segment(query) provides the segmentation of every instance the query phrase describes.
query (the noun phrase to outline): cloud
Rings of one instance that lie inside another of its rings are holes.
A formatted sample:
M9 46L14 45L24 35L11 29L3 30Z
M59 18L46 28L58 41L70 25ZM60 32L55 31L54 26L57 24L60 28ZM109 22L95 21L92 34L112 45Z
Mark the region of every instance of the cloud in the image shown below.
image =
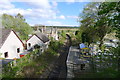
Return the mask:
M68 3L72 2L70 3L77 2L118 2L120 0L47 0L45 1L53 2L51 1L62 2L70 2ZM43 0L10 0L8 1L15 2L41 2L45 0Z
M67 16L67 18L73 18L78 19L78 16Z
M43 1L39 0L42 2L26 2L26 5L32 6L34 8L41 8L46 9L50 9L51 7L48 1L46 0L41 0Z
M0 2L0 9L6 9L6 10L14 8L15 6L8 1L10 0L3 0L1 1Z
M15 16L15 15L19 13L23 15L28 23L33 25L34 24L40 24L38 23L42 24L46 23L47 24L61 24L60 22L50 21L49 20L55 19L57 18L56 14L60 11L57 9L57 3L56 1L52 1L51 3L47 0L39 0L39 2L38 2L35 0L28 0L30 1L26 0L27 1L21 0L4 0L0 1L0 14L6 13L7 14ZM22 2L20 1L26 2L23 4L26 4L28 8L22 8L21 6L16 8L17 7L13 4L16 4L18 2ZM64 19L64 16L57 16L61 19ZM12 2L16 2L16 3L12 3Z
M63 15L61 15L56 18L60 19L65 19L65 16Z
M38 0L40 1L36 0L3 0L1 1L0 2L0 13L1 11L0 15L2 13L6 13L14 16L19 13L21 13L25 18L28 23L32 25L34 24L38 24L51 25L65 25L60 22L55 21L51 21L55 19L59 19L74 18L78 18L75 16L70 16L58 15L57 17L57 13L60 11L57 9L58 3L57 5L57 1L54 0L53 2L52 0L50 4L49 0ZM11 2L25 2L25 3L28 8L24 8L20 6L19 8L19 6L17 7L13 4L16 4ZM73 0L71 0L72 3Z
M50 25L53 26L51 25L55 26L62 25L62 23L61 22L53 21L48 21L43 24L48 25Z
M52 1L52 3L53 7L57 7L57 5L58 5L56 1Z
M75 25L63 24L61 22L53 21L48 21L44 23L45 25L50 26L74 26L72 27L76 26L80 26L79 25Z
M56 9L54 10L52 6L57 6L57 3L55 2L54 1L52 5L51 5L48 0L38 0L42 2L33 2L37 0L28 0L31 2L26 2L25 4L29 7L31 7L27 9L21 8L17 8L8 0L4 0L6 1L0 1L0 3L3 5L0 5L0 12L2 13L6 13L12 15L16 15L17 13L21 13L22 15L26 17L38 18L42 19L40 18L52 19L56 19L56 15L57 11ZM14 0L12 0L14 1L16 0ZM18 1L20 0L17 0Z
M64 0L67 2L75 2L75 0Z

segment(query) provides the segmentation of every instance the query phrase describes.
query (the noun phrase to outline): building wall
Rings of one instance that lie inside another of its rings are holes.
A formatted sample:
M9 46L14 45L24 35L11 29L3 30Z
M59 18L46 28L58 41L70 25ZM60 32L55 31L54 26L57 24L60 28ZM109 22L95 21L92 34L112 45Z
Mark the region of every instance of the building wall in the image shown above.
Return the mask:
M42 46L43 44L43 43L37 36L33 35L27 42L27 48L28 50L34 47L34 45L38 44L38 45ZM31 46L29 46L29 44L30 42Z
M8 57L6 59L20 58L20 55L19 55L22 51L23 53L23 44L22 43L14 33L15 32L11 31L9 36L8 36L6 40L2 46L0 50L0 53L2 53L1 57L4 58L5 58L4 55L5 52L8 52ZM17 48L20 48L20 52L18 54L17 52Z

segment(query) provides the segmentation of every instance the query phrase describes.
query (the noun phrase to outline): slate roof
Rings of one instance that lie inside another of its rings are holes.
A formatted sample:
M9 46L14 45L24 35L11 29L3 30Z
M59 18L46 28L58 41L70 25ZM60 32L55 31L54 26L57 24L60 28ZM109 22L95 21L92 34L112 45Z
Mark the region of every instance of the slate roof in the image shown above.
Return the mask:
M10 29L2 29L4 28L0 29L0 48L5 41L9 35L12 30Z
M20 38L19 37L14 30L10 29L0 28L0 49L9 35L12 30L13 32L23 45L24 47L24 44Z
M49 41L49 39L45 34L41 33L36 33L35 35L41 40L44 42L44 43Z

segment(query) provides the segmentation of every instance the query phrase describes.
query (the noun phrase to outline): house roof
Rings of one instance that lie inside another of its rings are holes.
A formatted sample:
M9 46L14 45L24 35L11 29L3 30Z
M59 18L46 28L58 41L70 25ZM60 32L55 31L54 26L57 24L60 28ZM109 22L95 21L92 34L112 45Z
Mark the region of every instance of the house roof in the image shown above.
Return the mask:
M9 35L12 30L10 29L2 29L4 28L0 29L0 48L5 41Z
M0 49L1 47L2 46L9 35L12 30L14 33L21 42L24 46L24 44L23 43L18 36L12 29L7 29L3 28L1 29L0 27Z
M45 34L41 33L36 33L35 35L41 40L44 42L44 43L49 41L49 39Z

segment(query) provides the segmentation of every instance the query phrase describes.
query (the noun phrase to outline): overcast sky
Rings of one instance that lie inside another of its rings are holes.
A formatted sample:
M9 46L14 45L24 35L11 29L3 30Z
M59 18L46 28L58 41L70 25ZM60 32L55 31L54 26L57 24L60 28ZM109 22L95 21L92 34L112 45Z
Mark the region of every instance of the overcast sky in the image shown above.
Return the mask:
M40 24L44 25L48 25L52 26L50 25L56 26L54 25L63 26L67 25L72 26L79 26L79 22L77 22L78 17L79 15L82 11L85 6L88 2L88 0L0 0L0 13L6 13L14 16L19 13L21 13L25 18L27 23L31 25Z

